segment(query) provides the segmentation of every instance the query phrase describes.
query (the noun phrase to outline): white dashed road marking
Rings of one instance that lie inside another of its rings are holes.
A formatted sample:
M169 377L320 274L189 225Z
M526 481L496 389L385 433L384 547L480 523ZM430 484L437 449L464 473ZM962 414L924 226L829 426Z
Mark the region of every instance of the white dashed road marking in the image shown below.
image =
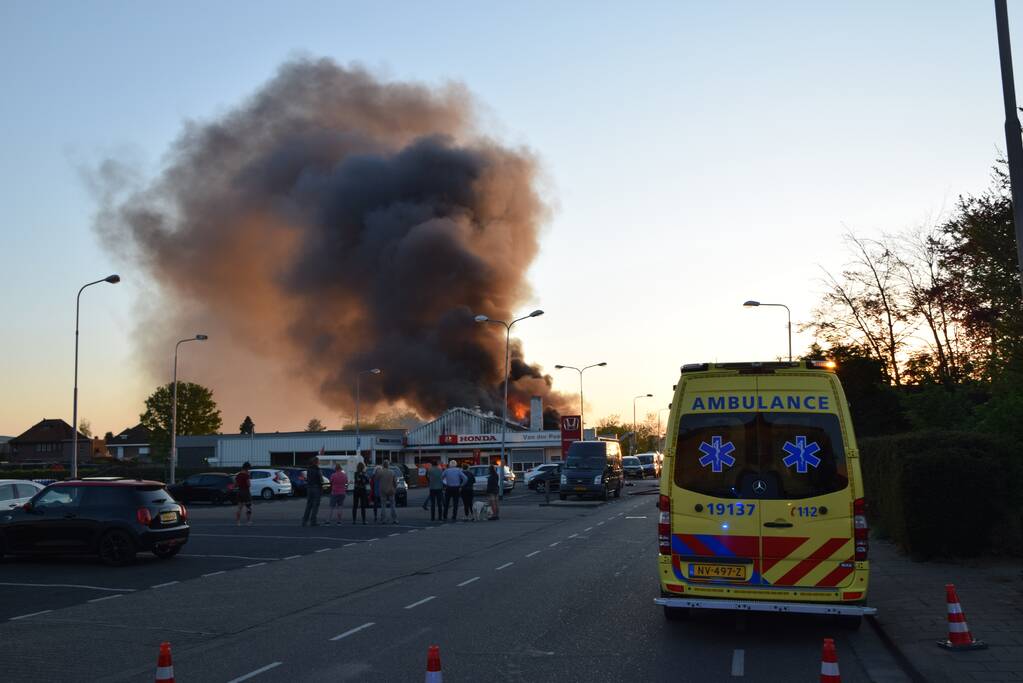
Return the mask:
M542 551L536 550L538 551L534 551L526 555L525 557L528 558L532 557L540 553Z
M49 613L54 610L44 610L14 617L12 617L8 620L12 621L30 618L31 617Z
M515 563L513 562L509 562L497 567L496 567L495 571L499 571L509 567Z
M154 589L165 587L176 584L180 583L179 581L175 580L176 581L172 581L154 585L150 587Z
M744 677L744 649L737 649L733 651L731 667L731 675L734 677Z
M342 547L347 547L356 545L357 544L353 542L351 543L347 543Z
M179 554L179 557L208 558L220 558L233 559L254 560L273 561L280 558L256 557L232 555L208 554Z
M430 596L428 597L413 603L404 607L405 610L412 609L428 602L434 600L437 596Z
M104 596L104 597L92 599L86 601L92 603L123 597L123 594L118 594L116 595Z
M334 637L329 640L333 641L337 641L345 638L375 625L375 622L367 622L367 623L349 630Z
M463 587L476 581L480 579L482 577L477 576L457 584L457 587Z
M129 588L121 588L103 587L87 585L71 584L32 583L22 583L0 582L0 586L25 587L39 587L62 588L76 588L92 590L116 592L133 592L137 589Z
M578 536L578 535L579 534L575 533L571 535L567 538L574 538Z
M283 558L285 560L290 560L297 559L301 557L300 555L294 555L290 556Z
M626 519L647 519L647 516L627 516Z
M281 665L283 663L278 661L270 664L228 681L228 683L238 683L252 678L258 675Z
M263 566L267 564L266 562L259 562L247 565L246 564L246 568L251 568L261 566Z
M204 574L200 575L204 578L218 575L226 573L225 570L223 570L218 571Z
M550 544L549 543L549 547L554 547L560 543L560 541L556 541Z
M586 527L588 528L584 529L584 533L587 532L591 531L593 529L592 525L591 527Z
M330 548L322 548L315 551L317 553L321 553L326 552L330 550Z

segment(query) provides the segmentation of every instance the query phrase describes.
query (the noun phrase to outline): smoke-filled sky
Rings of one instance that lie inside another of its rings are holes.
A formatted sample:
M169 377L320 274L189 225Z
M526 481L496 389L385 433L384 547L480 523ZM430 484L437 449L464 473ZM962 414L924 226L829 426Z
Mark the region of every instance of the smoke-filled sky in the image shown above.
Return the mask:
M539 250L539 231L549 213L537 191L537 162L527 149L505 147L476 130L473 97L457 84L433 89L414 83L381 81L359 67L342 67L328 59L289 61L245 102L207 123L187 126L168 154L160 177L133 188L129 172L112 159L100 166L96 183L105 200L95 224L108 249L128 267L137 266L156 284L157 294L143 302L136 336L143 359L159 372L165 350L182 330L203 330L213 341L196 350L191 373L214 378L229 405L242 405L250 395L233 392L253 366L276 368L285 384L266 389L313 396L335 412L354 411L357 375L374 367L383 371L361 383L361 400L367 411L398 402L427 417L453 406L476 406L500 412L505 354L505 327L473 321L478 313L509 322L531 293L525 274ZM515 380L510 387L513 405L528 405L531 392L543 393L547 405L562 403L540 371L522 359L521 344L515 344ZM239 363L238 348L251 357Z
M117 270L123 282L89 288L82 296L80 411L100 434L132 425L154 385L170 380L174 341L204 331L211 340L181 346L180 375L213 387L229 431L250 413L260 430L299 429L314 415L332 427L351 419L348 372L366 362L386 370L362 381L367 395L384 403L401 394L422 410L473 389L484 405L495 389L493 363L502 328L471 326L453 310L492 306L493 316L547 311L516 326L524 359L552 376L554 389L576 400L579 375L552 366L609 363L586 373L587 422L615 412L630 420L636 395L640 415L666 406L681 362L772 358L786 352L784 310L741 308L747 298L788 303L798 325L820 298L819 265L840 270L845 229L869 236L916 227L941 216L961 193L982 191L1004 140L993 7L982 2L905 3L546 3L304 3L299 11L286 3L60 3L15 1L0 4L0 58L4 104L0 118L3 281L0 285L0 434L17 434L46 416L70 420L75 293L82 284ZM307 88L287 70L330 61L365 91ZM440 301L410 276L425 271L453 278ZM480 385L430 382L438 377L490 377ZM442 260L416 258L439 241L449 248ZM797 333L796 352L813 340ZM398 313L368 310L381 301ZM410 342L425 358L406 357Z

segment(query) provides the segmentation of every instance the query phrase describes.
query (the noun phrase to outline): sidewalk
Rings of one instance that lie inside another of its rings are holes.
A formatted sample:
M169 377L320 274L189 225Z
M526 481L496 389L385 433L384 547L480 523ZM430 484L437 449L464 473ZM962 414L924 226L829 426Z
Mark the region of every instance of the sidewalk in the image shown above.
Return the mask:
M1023 564L1017 560L985 558L960 562L913 562L889 542L871 539L871 580L869 604L878 609L877 623L926 681L1023 681ZM987 642L989 649L976 651L949 651L938 647L935 642L947 638L947 613L944 585L954 583L973 638Z

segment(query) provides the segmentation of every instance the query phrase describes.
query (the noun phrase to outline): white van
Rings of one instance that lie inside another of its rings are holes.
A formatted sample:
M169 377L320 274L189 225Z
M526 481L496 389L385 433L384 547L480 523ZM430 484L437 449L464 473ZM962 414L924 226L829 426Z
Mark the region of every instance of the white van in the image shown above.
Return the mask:
M365 462L363 456L359 455L324 455L318 457L320 467L329 471L332 473L336 463L340 463L348 478L347 490L351 491L354 487L355 474L358 464Z

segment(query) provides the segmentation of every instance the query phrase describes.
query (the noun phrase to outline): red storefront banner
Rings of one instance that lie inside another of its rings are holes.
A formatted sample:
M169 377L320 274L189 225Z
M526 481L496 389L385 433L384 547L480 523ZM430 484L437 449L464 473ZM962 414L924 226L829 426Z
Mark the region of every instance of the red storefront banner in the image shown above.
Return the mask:
M582 439L582 433L581 416L575 415L564 415L560 417L560 426L562 446L562 458L566 457L568 449L574 441L578 441Z

